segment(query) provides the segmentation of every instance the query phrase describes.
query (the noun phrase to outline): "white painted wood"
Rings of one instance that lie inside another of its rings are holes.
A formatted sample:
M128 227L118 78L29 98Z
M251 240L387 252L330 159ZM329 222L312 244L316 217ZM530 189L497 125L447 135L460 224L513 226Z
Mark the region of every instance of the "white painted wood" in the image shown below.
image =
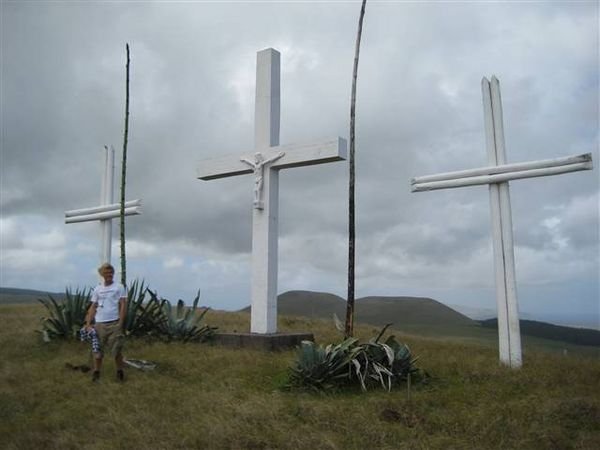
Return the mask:
M508 319L506 302L507 296L506 273L504 267L505 260L504 255L504 247L502 244L502 220L500 204L500 188L498 184L492 184L489 188L490 207L492 230L492 238L494 261L494 274L496 290L496 296L498 323L499 349L499 355L500 361L504 364L510 363L508 359L510 354L509 343L508 327L506 326ZM484 78L482 81L482 91L484 115L484 122L486 141L486 147L488 164L493 165L498 163L497 158L492 103L491 94L488 81Z
M274 49L270 48L257 52L255 95L255 150L260 152L260 149L274 147L279 145L280 127L280 53Z
M487 184L518 179L559 174L582 170L589 170L593 169L591 153L569 156L569 157L503 165L457 171L413 178L411 179L412 191L417 191L441 189L471 185Z
M65 218L80 216L110 211L120 210L120 203L113 203L107 205L88 208L85 208L67 211L65 213ZM135 200L125 202L125 208L143 205L141 199L137 199Z
M583 170L589 170L593 168L591 153L547 160L510 164L506 164L506 157L503 124L503 117L499 81L493 76L491 82L483 77L482 88L486 142L488 161L487 167L430 175L411 179L412 191L414 192L488 184L489 189L493 247L494 251L494 268L498 319L499 357L502 363L514 368L522 367L522 356L514 256L514 245L509 187L508 180L547 176Z
M114 203L114 148L105 147L104 166L102 177L100 202L100 206L71 210L65 212L65 223L67 224L91 221L100 221L100 264L111 261L112 227L112 219L120 216L120 203ZM141 199L125 202L125 216L141 214Z
M72 223L78 223L92 221L109 221L112 219L120 217L120 208L115 210L104 211L96 213L69 217L65 218L65 223L69 224ZM125 208L125 216L136 215L141 215L141 208L138 206L131 207Z
M280 113L280 53L273 49L267 49L257 53L256 91L255 104L255 139L253 151L238 155L233 155L209 159L199 162L197 169L197 178L207 181L227 177L252 173L259 153L262 160L271 162L262 167L260 173L255 173L255 196L253 212L252 237L251 329L251 333L268 334L277 332L277 282L278 260L278 216L279 170L284 169L338 161L346 159L346 141L342 138L309 144L279 145ZM257 177L262 177L259 184Z
M278 217L279 172L267 166L264 171L263 186L264 197L262 209L253 208L251 310L251 332L265 334L277 332ZM280 118L280 53L273 49L267 49L257 53L255 96L255 136L254 145L257 152L264 148L271 148L279 145ZM276 155L265 155L265 159L272 159Z
M347 156L347 144L345 139L339 138L316 143L283 145L268 149L257 148L266 160L280 152L285 152L283 157L272 164L270 168L275 170L312 165L345 160ZM228 155L204 160L199 163L196 170L196 177L204 181L252 173L252 169L241 161L241 159L254 159L254 152L247 152L240 155Z
M111 148L105 147L106 152L105 167L102 186L101 201L102 205L112 204L114 200L114 160L115 154L114 149L111 145ZM101 248L100 249L100 261L109 262L111 258L112 226L112 221L109 219L100 219Z
M496 283L496 296L498 310L506 309L506 313L498 316L498 330L502 329L505 341L502 346L500 357L501 362L515 368L521 367L522 363L518 306L515 267L511 208L508 182L504 181L496 184L491 184L489 189L491 214L496 217L496 225L493 229L494 263L497 282L502 276L504 287L500 289ZM486 133L493 133L490 137L486 137L486 143L494 144L487 147L489 165L495 165L506 164L506 156L503 123L503 116L499 83L496 77L492 77L491 83L486 79L482 79L482 91L485 105L484 110L488 116L485 121L492 123L492 127L486 126Z

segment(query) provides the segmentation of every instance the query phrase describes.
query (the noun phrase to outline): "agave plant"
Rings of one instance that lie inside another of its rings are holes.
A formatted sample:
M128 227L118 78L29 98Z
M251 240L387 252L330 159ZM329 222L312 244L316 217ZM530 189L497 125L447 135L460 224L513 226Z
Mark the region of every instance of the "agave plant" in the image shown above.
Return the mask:
M399 382L408 379L408 377L420 373L420 371L415 364L419 357L413 357L412 353L408 345L397 342L392 334L386 341L386 345L392 349L394 353L394 359L391 368L391 370L395 377L395 381Z
M386 330L391 324L387 324L381 331L378 336L365 344L361 345L362 352L358 354L356 360L352 362L355 367L355 373L360 383L363 390L374 383L379 384L385 389L390 391L394 383L398 383L408 378L412 373L416 373L418 370L414 364L418 358L412 358L409 347L396 341L395 336L389 336L383 344L380 340Z
M168 300L164 299L160 300L160 306L164 320L160 323L159 328L162 336L169 340L180 340L184 342L193 341L206 341L212 337L216 328L205 325L201 326L200 323L209 308L204 309L200 314L196 314L199 309L197 306L200 296L199 290L191 307L186 307L182 300L178 300L177 305L174 309ZM158 301L155 293L149 291L152 297Z
M307 387L314 390L329 390L347 384L351 378L350 365L352 361L361 350L357 345L358 339L354 338L349 338L338 344L330 344L324 347L311 341L302 341L299 349L298 358L295 365L290 368L289 381L291 386L302 387Z
M379 341L389 326L389 323L381 331L377 337L364 344L360 344L356 338L349 338L338 344L331 344L325 347L319 346L309 341L303 341L300 347L296 364L290 368L289 377L289 386L300 387L307 387L314 390L329 390L349 385L358 384L364 392L370 387L380 385L387 390L391 390L393 385L407 379L412 374L419 371L414 365L416 358L412 358L411 352L407 346L396 341L394 336L389 336L384 343Z
M157 299L156 295L150 295L150 300L145 303L146 295L149 291L148 287L144 285L144 281L135 280L128 291L127 309L125 323L124 327L126 335L140 336L153 334L160 329L165 319L161 306L161 302Z
M81 290L77 288L74 293L67 287L64 300L58 301L51 295L48 295L48 299L37 299L46 309L49 316L41 318L42 328L41 332L45 341L48 341L56 338L63 339L72 339L76 338L79 330L85 322L85 317L90 304L91 289L85 289Z

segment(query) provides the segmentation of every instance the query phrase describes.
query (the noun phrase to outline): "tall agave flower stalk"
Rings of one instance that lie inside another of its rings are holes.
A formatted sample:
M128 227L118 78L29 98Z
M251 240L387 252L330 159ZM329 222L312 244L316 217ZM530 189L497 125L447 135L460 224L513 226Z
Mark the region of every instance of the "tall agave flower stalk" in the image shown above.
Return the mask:
M355 122L356 100L356 88L358 67L363 20L365 12L366 0L362 0L356 41L352 83L350 118L350 127L349 176L349 234L348 257L348 287L347 304L345 326L345 335L347 338L353 336L354 311L355 295Z
M126 261L125 238L125 199L126 177L127 152L129 123L129 82L130 54L129 45L126 43L126 92L125 113L124 134L123 147L122 162L120 209L120 242L121 264L121 284L126 287Z

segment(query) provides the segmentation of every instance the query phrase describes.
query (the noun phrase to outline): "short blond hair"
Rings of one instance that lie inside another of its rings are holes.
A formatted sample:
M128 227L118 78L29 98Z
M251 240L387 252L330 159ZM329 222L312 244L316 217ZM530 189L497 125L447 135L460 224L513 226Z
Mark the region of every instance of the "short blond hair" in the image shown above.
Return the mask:
M108 270L113 272L114 274L115 270L114 267L109 263L108 262L103 264L98 268L98 272L101 276L105 270Z

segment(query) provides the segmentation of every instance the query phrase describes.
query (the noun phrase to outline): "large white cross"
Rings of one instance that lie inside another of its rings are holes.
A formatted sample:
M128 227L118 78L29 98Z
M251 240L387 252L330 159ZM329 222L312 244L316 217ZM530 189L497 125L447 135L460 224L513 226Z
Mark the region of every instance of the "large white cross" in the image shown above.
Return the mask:
M105 164L102 182L100 206L89 208L65 211L65 222L66 224L90 221L100 221L100 233L101 237L100 256L100 265L107 262L110 263L111 259L112 225L112 219L120 216L120 203L113 203L114 191L114 149L105 147ZM141 214L141 199L125 202L125 216Z
M411 182L413 192L489 184L497 305L500 361L504 364L516 368L521 367L522 363L521 341L516 286L512 222L508 180L545 176L592 169L591 153L561 158L513 164L506 164L506 158L501 100L499 82L495 76L490 81L483 77L482 85L488 166L480 168L413 178Z
M277 283L278 249L278 182L280 169L319 164L342 160L346 158L346 142L342 138L314 144L279 146L280 115L280 52L270 48L257 53L255 116L255 143L254 152L236 156L228 156L201 161L197 169L197 178L204 180L208 180L245 174L254 173L255 179L254 188L252 246L251 333L269 334L277 332Z

